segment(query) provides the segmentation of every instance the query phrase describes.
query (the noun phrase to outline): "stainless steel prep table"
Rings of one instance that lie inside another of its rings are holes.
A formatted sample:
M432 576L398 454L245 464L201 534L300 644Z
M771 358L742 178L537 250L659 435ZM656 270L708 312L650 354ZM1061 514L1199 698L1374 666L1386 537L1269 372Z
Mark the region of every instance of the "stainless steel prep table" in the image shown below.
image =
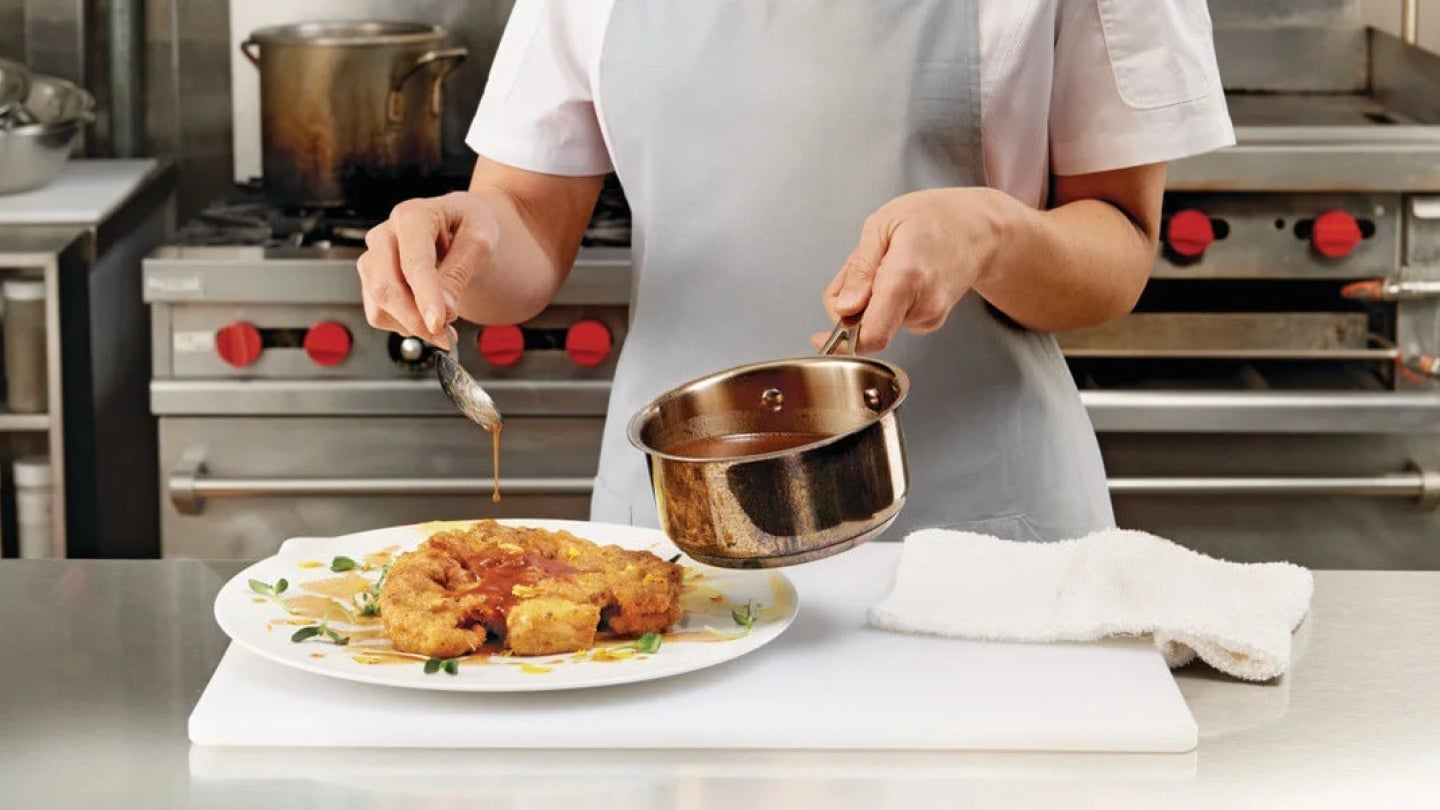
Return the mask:
M396 807L455 806L445 790L507 806L670 807L913 806L947 800L1079 806L1171 803L1213 806L1228 798L1246 806L1420 806L1440 792L1440 572L1321 572L1314 611L1297 640L1299 657L1292 674L1274 685L1238 685L1199 667L1180 673L1180 684L1201 728L1201 744L1194 755L1121 757L1084 755L888 754L793 752L472 752L359 750L321 754L373 762L384 789L328 782L323 771L306 771L298 754L272 750L191 750L185 721L227 643L210 618L213 595L239 563L188 561L3 561L0 569L0 807L224 807L339 806ZM294 764L287 779L272 782L243 776L276 761ZM421 769L454 769L463 779L406 778Z

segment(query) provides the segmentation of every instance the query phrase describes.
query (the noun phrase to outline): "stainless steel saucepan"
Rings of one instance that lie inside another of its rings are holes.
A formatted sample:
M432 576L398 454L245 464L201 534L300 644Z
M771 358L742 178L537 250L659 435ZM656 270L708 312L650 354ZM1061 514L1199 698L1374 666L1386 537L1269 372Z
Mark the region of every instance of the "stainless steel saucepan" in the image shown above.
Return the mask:
M842 323L820 355L741 366L686 383L654 400L635 415L627 427L630 441L647 455L661 526L676 546L703 563L730 568L762 568L792 565L836 554L877 536L895 520L907 497L909 480L899 409L910 387L905 371L883 360L832 354L839 344L857 345L858 324Z

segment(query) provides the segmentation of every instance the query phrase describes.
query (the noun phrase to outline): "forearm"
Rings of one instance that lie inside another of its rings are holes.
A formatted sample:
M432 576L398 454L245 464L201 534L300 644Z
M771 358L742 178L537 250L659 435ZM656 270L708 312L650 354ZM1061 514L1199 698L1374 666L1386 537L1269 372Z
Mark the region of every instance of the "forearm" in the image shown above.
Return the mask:
M1038 211L1016 201L1007 214L998 218L1000 232L996 252L976 280L974 291L1023 327L1038 331L1058 332L1100 325L1130 312L1145 285L1153 265L1157 235L1111 203L1096 199L1081 199L1047 211Z
M498 228L493 244L493 254L487 267L475 273L457 302L458 313L463 319L482 324L512 324L529 320L547 306L565 280L578 248L578 238L573 245L547 245L543 232L511 194L501 187L477 185L469 192L483 198L493 212Z
M456 309L460 316L480 324L512 324L529 320L546 307L567 278L605 178L598 176L560 176L529 172L482 158L477 163L468 194L480 199L492 216L484 220L486 231L478 241L489 247L487 255L461 257L474 265L473 272L457 275L465 279Z

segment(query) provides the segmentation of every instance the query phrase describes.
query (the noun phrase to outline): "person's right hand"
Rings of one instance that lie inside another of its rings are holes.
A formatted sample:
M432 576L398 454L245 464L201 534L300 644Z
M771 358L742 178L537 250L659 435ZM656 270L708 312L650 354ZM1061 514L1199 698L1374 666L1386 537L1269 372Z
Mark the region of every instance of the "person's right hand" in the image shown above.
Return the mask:
M451 343L450 323L458 317L457 304L473 279L488 267L496 247L500 229L491 207L481 196L465 192L455 192L439 197L404 201L394 208L389 219L366 233L367 250L357 260L367 321L376 328L420 338L449 350Z

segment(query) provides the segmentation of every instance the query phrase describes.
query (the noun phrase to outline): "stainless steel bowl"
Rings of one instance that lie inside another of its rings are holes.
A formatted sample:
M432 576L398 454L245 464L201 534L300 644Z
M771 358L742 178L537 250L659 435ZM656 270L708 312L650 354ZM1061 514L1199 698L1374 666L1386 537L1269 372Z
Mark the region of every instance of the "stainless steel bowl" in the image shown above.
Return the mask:
M46 185L62 171L85 124L94 120L95 99L90 94L70 81L54 77L30 74L28 78L25 101L0 113L0 194L23 192Z
M31 190L45 185L61 172L81 131L82 122L79 118L53 124L35 124L0 131L0 194L16 193Z
M13 103L22 102L28 97L31 79L31 73L25 65L8 59L0 58L0 109Z
M677 546L700 562L731 568L764 568L797 564L838 553L877 536L895 520L908 494L908 469L898 410L909 389L909 378L898 366L873 358L819 356L741 366L690 382L658 398L634 416L629 425L629 439L647 455L662 528ZM675 453L674 448L699 440L774 433L824 436L796 447L734 458L694 457Z
M51 76L32 75L24 106L39 124L54 124L77 120L88 122L93 120L95 101L91 94L69 81Z

